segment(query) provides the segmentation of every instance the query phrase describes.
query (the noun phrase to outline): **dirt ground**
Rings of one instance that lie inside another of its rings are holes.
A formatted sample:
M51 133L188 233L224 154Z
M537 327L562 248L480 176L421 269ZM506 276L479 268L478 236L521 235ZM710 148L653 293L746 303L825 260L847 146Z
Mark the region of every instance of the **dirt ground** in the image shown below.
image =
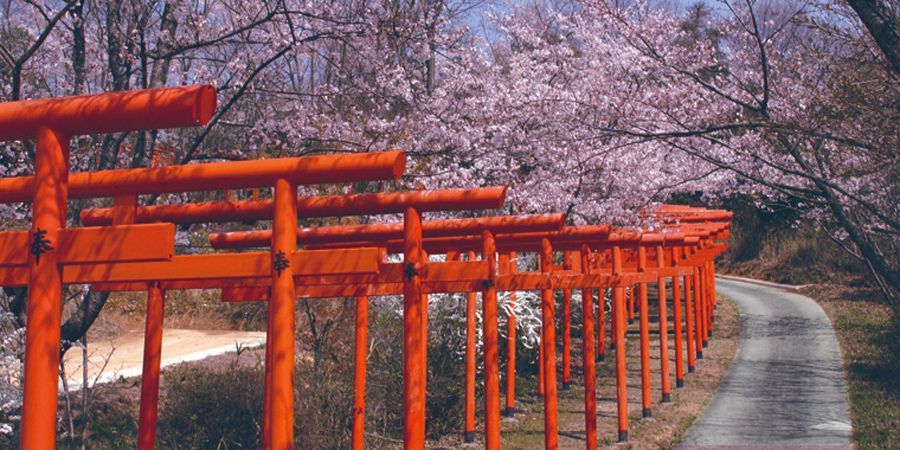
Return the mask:
M658 329L658 322L650 321L651 351L652 419L641 419L641 402L638 319L629 327L627 339L629 420L629 442L623 445L614 445L617 438L614 363L611 352L607 351L607 360L598 365L598 440L601 447L644 449L671 448L702 410L723 378L736 352L739 321L735 305L726 299L719 299L710 344L703 352L705 358L697 361L696 372L685 375L685 387L675 389L674 338L670 335L670 365L672 392L672 403L661 404L660 367L658 335L651 332ZM580 341L573 340L573 384L568 391L559 390L558 420L559 424L559 449L584 449L584 417L583 388L579 349ZM526 395L518 399L518 406L525 411L514 419L503 419L501 441L505 449L533 449L543 447L543 406L538 395ZM656 311L651 307L651 319Z
M199 360L212 356L235 351L241 348L257 347L265 344L265 332L257 332L208 330L167 329L163 333L161 365L163 367L182 362ZM88 343L88 370L89 384L102 383L122 378L138 377L141 373L143 352L143 331L131 331L107 340ZM65 365L69 389L79 389L83 381L82 369L83 356L80 348L73 348L65 354Z

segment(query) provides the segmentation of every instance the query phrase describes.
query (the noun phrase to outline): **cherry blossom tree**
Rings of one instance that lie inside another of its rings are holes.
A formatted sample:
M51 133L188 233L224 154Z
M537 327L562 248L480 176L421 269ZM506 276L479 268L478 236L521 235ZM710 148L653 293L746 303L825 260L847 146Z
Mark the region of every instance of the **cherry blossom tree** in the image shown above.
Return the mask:
M73 143L73 171L219 160L402 148L412 156L403 187L510 185L512 212L566 212L574 223L597 222L634 223L641 211L685 191L719 199L741 192L763 200L786 199L866 264L888 297L894 300L900 287L897 134L896 12L881 1L803 0L723 0L714 8L673 2L585 0L534 0L486 10L485 33L470 29L472 8L483 6L479 0L176 1L25 0L0 3L0 101L205 82L218 86L220 107L209 124L201 129L84 137ZM108 297L87 290L62 329L68 343L80 339L96 318ZM0 144L0 176L30 174L33 148L24 142ZM0 207L3 225L22 226L30 209L25 204ZM8 319L21 324L25 294L9 290ZM151 202L178 202L205 198L194 194L152 197ZM360 191L382 189L382 183L342 188ZM182 237L206 226L179 230ZM98 203L80 202L71 211Z

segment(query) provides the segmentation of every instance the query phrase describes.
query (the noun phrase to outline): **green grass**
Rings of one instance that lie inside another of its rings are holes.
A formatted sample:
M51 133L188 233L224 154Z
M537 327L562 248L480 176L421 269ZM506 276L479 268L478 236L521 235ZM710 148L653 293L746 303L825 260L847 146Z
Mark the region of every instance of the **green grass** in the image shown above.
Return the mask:
M838 300L822 302L832 320L841 344L849 386L849 396L853 426L853 439L860 449L900 448L900 354L900 324L889 308L871 302Z

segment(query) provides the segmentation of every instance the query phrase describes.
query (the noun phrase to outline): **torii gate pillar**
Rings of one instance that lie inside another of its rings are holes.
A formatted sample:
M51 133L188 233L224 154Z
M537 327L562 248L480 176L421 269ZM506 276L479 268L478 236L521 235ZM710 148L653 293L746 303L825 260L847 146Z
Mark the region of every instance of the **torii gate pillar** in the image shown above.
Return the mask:
M65 227L66 215L69 144L69 138L49 128L39 128L37 135L37 145L35 153L35 186L33 194L33 208L29 265L30 270L27 311L21 447L29 449L50 449L55 448L58 374L59 361L62 294L62 277L56 249L60 229Z

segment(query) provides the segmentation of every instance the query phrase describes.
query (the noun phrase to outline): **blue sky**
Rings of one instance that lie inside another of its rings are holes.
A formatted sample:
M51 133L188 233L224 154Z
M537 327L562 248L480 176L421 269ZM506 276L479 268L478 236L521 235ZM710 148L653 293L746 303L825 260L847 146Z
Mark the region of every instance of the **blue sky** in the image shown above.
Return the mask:
M473 9L469 12L468 21L469 27L477 33L481 33L483 15L485 12L493 10L501 12L508 11L510 4L520 3L520 0L487 0L478 8ZM727 11L725 7L720 0L669 0L680 8L685 8L699 2L707 5L715 11L723 12Z

